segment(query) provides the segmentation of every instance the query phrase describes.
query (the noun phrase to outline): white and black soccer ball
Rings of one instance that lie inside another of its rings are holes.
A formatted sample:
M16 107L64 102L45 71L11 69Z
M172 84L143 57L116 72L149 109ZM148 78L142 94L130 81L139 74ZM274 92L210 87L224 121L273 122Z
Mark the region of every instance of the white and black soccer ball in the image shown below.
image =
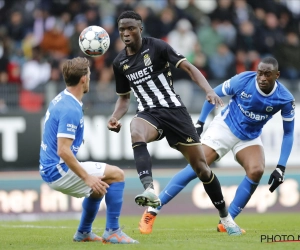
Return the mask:
M79 44L80 48L84 54L88 56L95 57L103 55L108 49L110 45L110 38L106 30L99 26L89 26L82 31L79 37Z

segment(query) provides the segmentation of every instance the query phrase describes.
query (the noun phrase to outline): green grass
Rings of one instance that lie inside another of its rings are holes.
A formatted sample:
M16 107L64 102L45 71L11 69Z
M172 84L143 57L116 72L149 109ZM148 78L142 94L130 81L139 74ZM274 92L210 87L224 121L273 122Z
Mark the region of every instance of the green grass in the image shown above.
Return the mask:
M141 235L138 230L137 226L140 216L123 216L120 221L126 233L141 243L137 245L103 245L100 243L76 243L72 242L72 237L78 225L78 221L74 220L40 221L32 222L10 221L2 221L0 225L0 250L13 249L46 249L65 250L70 249L74 250L79 249L144 249L155 250L159 249L168 250L201 249L210 250L221 249L219 250L234 249L253 249L257 250L264 249L300 249L300 242L289 242L261 243L261 235L293 235L297 241L300 234L300 214L285 213L249 214L244 213L237 218L237 223L248 232L245 235L237 237L231 237L224 233L216 233L216 225L218 220L216 215L169 215L161 214L156 220L154 230L151 235ZM104 229L105 222L105 218L99 217L94 223L93 231L101 235Z

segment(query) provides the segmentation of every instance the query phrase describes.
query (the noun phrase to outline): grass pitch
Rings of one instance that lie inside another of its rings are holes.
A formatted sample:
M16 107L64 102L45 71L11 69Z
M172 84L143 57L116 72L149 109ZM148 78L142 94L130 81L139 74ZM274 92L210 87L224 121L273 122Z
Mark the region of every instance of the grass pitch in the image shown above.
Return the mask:
M72 237L78 225L78 221L74 220L40 221L32 222L6 221L2 221L0 225L0 250L13 249L46 249L65 250L70 249L74 250L79 249L124 249L155 250L159 249L168 250L200 249L211 250L220 249L224 250L228 249L232 250L237 249L253 249L257 250L264 249L300 249L300 241L296 241L300 235L300 213L285 213L249 214L243 213L236 220L239 225L246 230L246 234L238 237L231 237L224 233L218 233L216 230L218 219L217 215L169 215L161 214L156 218L154 229L152 235L141 235L138 230L137 226L141 215L137 216L125 216L121 217L120 222L124 226L124 230L127 234L140 242L140 244L134 245L104 245L101 243L78 243L72 242ZM105 217L98 217L94 223L93 231L101 236L104 229L105 221ZM280 240L286 240L288 235L291 241L294 237L294 242L275 242L271 243L271 240L261 242L263 235L270 237L276 237L276 241Z

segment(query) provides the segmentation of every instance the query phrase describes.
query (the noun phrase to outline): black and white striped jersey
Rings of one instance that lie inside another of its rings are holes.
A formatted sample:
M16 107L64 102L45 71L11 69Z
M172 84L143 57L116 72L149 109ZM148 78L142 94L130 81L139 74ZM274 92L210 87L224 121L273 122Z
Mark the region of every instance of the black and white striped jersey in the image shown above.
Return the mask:
M116 83L116 91L118 95L128 94L131 90L134 94L138 103L138 112L152 108L156 108L163 107L168 108L185 107L178 94L176 94L173 87L173 81L171 71L169 64L170 63L176 67L178 67L180 63L186 59L185 57L178 53L167 43L161 40L153 38L143 38L141 49L136 54L128 56L125 49L120 52L113 62L113 67Z

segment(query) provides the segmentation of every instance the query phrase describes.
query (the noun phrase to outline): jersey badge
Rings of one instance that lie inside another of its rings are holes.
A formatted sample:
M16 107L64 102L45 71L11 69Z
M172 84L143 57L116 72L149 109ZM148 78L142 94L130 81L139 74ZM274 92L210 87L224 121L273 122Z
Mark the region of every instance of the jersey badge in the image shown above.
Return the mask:
M266 109L267 112L271 112L273 109L273 107L269 106L267 106Z
M145 54L144 56L144 60L145 66L150 66L152 64L149 54Z

